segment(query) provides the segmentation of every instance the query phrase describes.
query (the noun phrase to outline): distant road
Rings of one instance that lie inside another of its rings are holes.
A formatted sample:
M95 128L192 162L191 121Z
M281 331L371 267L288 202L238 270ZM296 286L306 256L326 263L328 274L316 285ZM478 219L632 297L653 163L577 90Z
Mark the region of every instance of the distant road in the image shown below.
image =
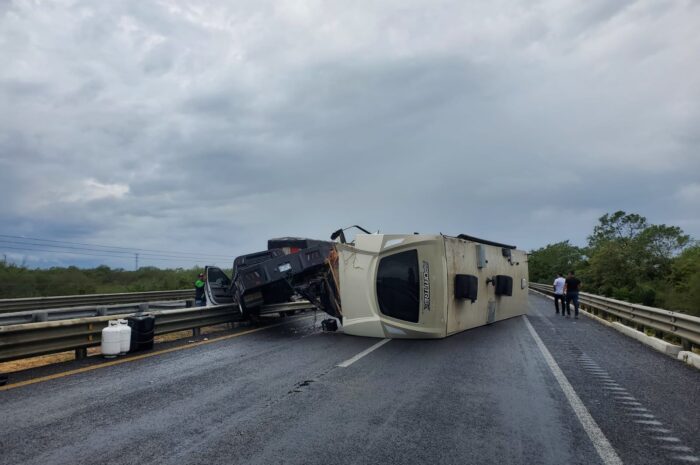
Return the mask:
M236 464L366 464L610 464L669 464L700 463L700 372L584 317L576 321L555 316L552 301L531 295L529 315L460 333L444 340L393 340L378 346L378 340L322 332L306 317L290 319L290 323L234 338L0 392L0 464ZM590 417L603 436L593 438L574 410ZM552 357L549 363L528 326L527 321ZM601 456L599 441L607 442L613 455ZM565 394L561 379L573 390ZM571 392L582 405L571 404Z

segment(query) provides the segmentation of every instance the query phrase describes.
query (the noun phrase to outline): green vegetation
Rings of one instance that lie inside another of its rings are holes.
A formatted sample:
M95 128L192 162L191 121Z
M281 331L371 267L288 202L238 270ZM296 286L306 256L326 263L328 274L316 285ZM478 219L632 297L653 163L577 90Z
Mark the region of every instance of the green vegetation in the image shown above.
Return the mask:
M619 211L602 216L589 237L587 246L582 248L571 245L568 241L552 244L530 252L529 259L530 279L534 282L551 283L558 272L566 273L573 269L582 281L585 291L627 301L700 315L700 244L694 241L679 228L675 226L649 224L645 218L639 215Z
M200 268L182 269L160 269L152 267L143 267L136 271L128 271L101 266L91 269L80 269L76 267L41 269L31 269L0 261L0 298L27 297L105 293L153 291L160 290L172 290L192 288L198 274L204 270Z

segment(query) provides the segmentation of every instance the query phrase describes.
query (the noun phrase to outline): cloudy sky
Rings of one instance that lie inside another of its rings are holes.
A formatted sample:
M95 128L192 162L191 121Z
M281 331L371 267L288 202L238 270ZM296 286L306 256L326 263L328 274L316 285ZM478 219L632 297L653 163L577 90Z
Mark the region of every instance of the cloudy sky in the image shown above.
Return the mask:
M357 224L383 232L466 233L533 249L565 238L582 245L600 215L620 209L644 214L651 222L677 225L700 238L700 2L679 0L629 1L590 0L496 1L155 1L4 1L0 1L0 199L0 253L34 267L60 264L133 266L133 257L115 258L21 250L13 236L105 245L194 254L192 259L141 260L141 265L186 266L207 261L224 265L238 254L264 249L268 237L294 235L325 238L337 227Z

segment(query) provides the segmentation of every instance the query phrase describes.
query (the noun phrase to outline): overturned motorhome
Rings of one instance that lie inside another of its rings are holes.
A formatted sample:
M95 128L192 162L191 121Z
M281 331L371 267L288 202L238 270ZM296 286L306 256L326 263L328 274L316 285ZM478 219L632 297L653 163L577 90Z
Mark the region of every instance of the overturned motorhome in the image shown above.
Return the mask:
M441 338L471 328L523 314L527 308L527 255L513 246L467 236L358 234L352 243L347 243L341 230L331 237L342 240L335 243L292 238L271 240L269 250L236 258L233 281L218 281L221 296L237 301L241 312L254 317L256 310L266 304L304 298L341 321L345 333L363 336L397 338ZM218 303L214 292L210 291L214 303ZM210 287L217 288L217 281L210 283ZM207 269L215 275L224 273Z

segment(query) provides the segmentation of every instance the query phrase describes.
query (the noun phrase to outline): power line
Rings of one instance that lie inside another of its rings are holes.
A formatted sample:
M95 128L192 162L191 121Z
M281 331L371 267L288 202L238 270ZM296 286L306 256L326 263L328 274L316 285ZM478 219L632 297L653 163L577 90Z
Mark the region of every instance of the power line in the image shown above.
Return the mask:
M81 252L57 250L51 250L31 248L13 247L12 246L0 245L0 249L3 250L7 249L34 252L42 252L62 254L69 254L90 256L102 258L117 259L132 260L130 256L126 256L104 255L85 252ZM197 259L177 258L149 258L149 260L162 261L180 261L195 260Z
M26 245L55 248L77 250L84 250L112 254L122 254L131 255L142 249L132 249L129 251L96 249L88 247L76 247L65 245L57 245L40 243L40 240L35 240L23 239L19 241L14 240L0 239L0 242L19 245ZM194 256L182 255L176 252L159 254L146 252L140 254L147 257L193 258L202 259L200 258L216 259L231 259L228 257L218 256L206 254L202 254ZM0 235L1 238L6 236Z
M17 245L24 245L55 248L58 249L81 250L86 251L98 252L102 254L112 254L112 256L132 256L133 254L138 252L117 251L96 249L84 247L75 247L60 245L45 244L34 242L25 241L23 242L0 239L0 243L7 243ZM142 256L149 258L199 259L203 260L214 259L222 259L229 260L229 258L210 256L212 257L207 257L199 256L195 257L185 256L180 256L176 254L162 254L138 253Z
M12 241L0 239L0 243L5 243L17 245L37 246L42 247L47 247L59 249L58 251L67 251L63 249L74 250L89 251L98 252L101 254L109 254L105 256L120 257L126 256L130 258L133 254L133 252L105 250L79 247L75 247L59 245L45 244L38 243L34 242L26 242ZM160 254L155 256L160 257ZM178 257L170 257L173 258L180 258Z
M0 234L0 237L15 239L28 240L47 242L62 244L80 245L83 246L108 248L113 249L120 249L128 251L132 254L136 251L155 252L162 252L167 254L184 255L192 255L196 257L209 256L217 258L222 258L218 255L208 254L202 254L194 252L175 252L163 250L142 248L115 246L94 244L68 241L55 240L24 236ZM47 243L42 245L48 245Z

